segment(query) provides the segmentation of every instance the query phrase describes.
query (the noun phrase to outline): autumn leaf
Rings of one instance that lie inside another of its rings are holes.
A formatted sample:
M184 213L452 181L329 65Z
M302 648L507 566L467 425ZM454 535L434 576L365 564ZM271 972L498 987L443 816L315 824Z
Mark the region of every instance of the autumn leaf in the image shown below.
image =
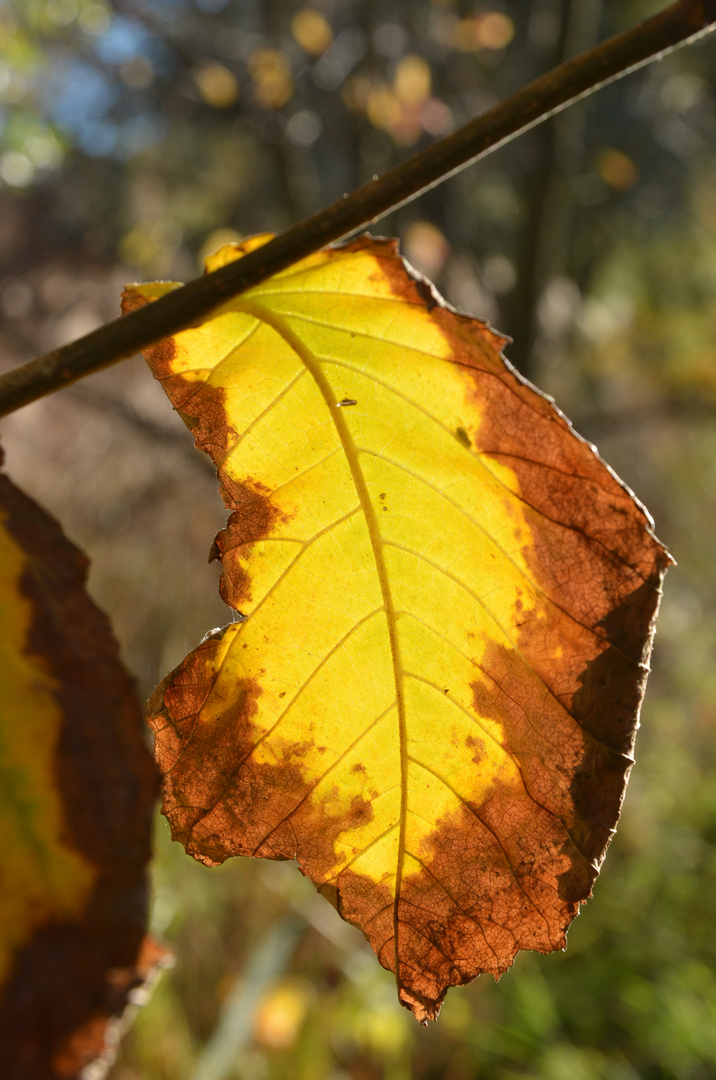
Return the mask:
M108 623L84 590L87 560L63 535L59 525L4 477L0 475L0 848L0 1074L13 1080L71 1080L92 1063L99 1078L101 1059L109 1060L118 1034L117 1023L131 995L150 975L165 951L145 936L147 909L146 865L150 856L151 819L157 786L156 771L143 740L141 711L133 684L121 664Z
M436 1016L447 988L489 971L498 978L521 947L545 952L563 947L567 926L590 891L618 818L632 754L662 576L670 558L652 534L645 511L548 400L518 376L499 354L504 340L481 322L456 312L402 262L393 243L365 238L318 253L225 305L212 319L148 350L148 361L201 448L213 457L230 517L212 551L223 563L221 591L237 620L207 637L157 689L148 709L165 786L164 809L175 835L196 858L213 865L232 855L293 858L344 917L364 930L381 963L395 973L401 1001L422 1021ZM158 283L128 289L125 309L144 304L176 286ZM212 270L266 240L222 248L206 265Z

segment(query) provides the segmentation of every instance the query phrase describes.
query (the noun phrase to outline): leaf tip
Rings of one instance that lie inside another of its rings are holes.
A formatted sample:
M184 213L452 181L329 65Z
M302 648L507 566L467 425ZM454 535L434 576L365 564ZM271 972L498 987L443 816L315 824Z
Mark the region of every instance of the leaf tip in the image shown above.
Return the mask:
M446 991L437 999L425 997L414 991L409 990L405 987L399 987L399 1000L401 1005L411 1011L420 1025L424 1027L428 1026L429 1022L437 1020L441 1010Z

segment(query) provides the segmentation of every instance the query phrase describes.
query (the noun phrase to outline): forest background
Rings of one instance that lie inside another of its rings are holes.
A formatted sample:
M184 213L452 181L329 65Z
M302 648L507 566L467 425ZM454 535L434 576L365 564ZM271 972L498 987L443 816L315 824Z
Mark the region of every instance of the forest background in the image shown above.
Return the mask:
M712 547L716 512L716 73L713 40L705 39L582 102L381 222L375 233L400 236L404 255L454 303L515 338L505 353L519 369L549 394L651 511L679 566L669 574L633 773L619 830L590 904L570 931L568 952L549 957L523 953L499 986L486 979L449 994L438 1023L425 1032L396 1003L392 976L380 969L359 932L342 923L293 865L236 860L210 871L187 858L158 821L152 930L170 943L177 956L126 1037L111 1080L489 1080L705 1080L716 1071L716 950L712 906L716 885L716 576ZM203 253L257 231L279 231L433 141L551 67L664 6L653 0L311 0L164 0L4 0L0 5L0 359L3 370L76 337L116 315L120 288L130 280L196 277ZM90 591L109 614L143 696L212 627L228 621L207 550L225 518L213 472L137 358L3 420L9 475L54 514L92 558Z

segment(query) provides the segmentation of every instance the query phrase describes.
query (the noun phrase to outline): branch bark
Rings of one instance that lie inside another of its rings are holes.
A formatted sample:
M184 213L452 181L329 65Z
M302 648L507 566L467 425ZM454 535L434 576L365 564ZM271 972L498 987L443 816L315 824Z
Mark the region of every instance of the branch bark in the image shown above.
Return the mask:
M154 303L114 321L69 344L10 371L0 378L0 416L135 354L152 343L203 321L215 308L317 250L365 227L531 128L603 86L716 29L716 0L679 0L660 13L558 67L416 156L285 231L260 249L211 274L198 278Z

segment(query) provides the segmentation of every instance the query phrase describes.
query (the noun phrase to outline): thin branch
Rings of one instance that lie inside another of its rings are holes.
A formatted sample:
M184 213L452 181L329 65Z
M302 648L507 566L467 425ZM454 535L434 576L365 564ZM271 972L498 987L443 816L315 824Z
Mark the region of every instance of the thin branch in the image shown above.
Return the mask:
M158 340L200 323L218 306L319 249L374 222L465 167L596 90L716 28L716 0L680 0L661 13L560 66L426 150L289 229L264 246L221 269L197 279L149 305L112 322L71 343L11 371L0 379L0 416L130 356Z

